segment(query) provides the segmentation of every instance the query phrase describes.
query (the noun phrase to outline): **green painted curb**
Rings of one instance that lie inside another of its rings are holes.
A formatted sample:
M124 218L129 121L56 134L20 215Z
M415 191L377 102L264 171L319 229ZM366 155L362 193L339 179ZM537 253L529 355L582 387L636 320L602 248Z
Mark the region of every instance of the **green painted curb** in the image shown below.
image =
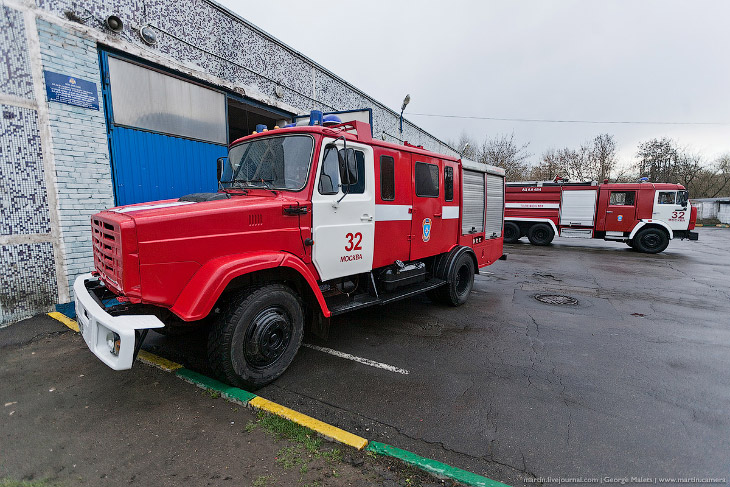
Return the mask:
M254 394L239 388L233 387L221 382L185 368L181 368L174 372L179 377L202 388L218 392L225 398L245 405L251 400L258 396Z
M438 477L444 477L449 478L470 486L485 487L509 487L508 485L440 462L431 459L425 458L411 452L404 450L382 443L371 441L365 450L381 455L393 457L417 467Z

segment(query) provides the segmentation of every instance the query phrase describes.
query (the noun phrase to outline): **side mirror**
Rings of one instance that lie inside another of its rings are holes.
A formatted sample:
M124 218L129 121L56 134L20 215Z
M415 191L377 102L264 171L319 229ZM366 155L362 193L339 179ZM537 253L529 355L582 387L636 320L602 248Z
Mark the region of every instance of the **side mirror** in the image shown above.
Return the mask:
M225 169L225 165L228 159L228 157L223 156L225 157L219 157L217 160L217 180L220 182L223 175Z
M354 149L350 148L338 150L338 154L341 180L343 185L353 185L358 183L358 174L357 163Z

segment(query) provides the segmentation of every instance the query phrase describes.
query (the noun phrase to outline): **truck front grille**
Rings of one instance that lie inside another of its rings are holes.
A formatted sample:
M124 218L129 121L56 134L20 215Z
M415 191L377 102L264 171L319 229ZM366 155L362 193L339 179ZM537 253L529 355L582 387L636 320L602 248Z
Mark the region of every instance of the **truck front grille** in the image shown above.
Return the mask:
M99 272L104 281L121 291L122 269L122 260L121 237L119 225L114 222L107 221L96 215L92 217L92 237L95 269Z

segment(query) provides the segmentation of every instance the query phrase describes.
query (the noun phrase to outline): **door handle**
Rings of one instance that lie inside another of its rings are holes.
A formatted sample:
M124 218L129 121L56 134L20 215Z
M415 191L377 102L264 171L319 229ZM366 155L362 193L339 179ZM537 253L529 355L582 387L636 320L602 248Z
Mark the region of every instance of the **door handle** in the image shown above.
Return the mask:
M434 217L442 218L440 217L442 217L442 213L434 213Z
M372 215L364 214L361 217L361 221L365 222L368 221L373 221L373 217Z
M613 211L607 210L606 213L613 213Z

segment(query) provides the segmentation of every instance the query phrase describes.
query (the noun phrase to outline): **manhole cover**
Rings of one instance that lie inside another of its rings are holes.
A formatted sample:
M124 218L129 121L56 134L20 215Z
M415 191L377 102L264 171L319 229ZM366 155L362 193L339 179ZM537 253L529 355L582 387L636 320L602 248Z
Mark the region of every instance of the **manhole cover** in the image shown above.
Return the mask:
M572 297L564 295L550 294L537 294L533 297L540 302L552 305L578 305L578 300Z

